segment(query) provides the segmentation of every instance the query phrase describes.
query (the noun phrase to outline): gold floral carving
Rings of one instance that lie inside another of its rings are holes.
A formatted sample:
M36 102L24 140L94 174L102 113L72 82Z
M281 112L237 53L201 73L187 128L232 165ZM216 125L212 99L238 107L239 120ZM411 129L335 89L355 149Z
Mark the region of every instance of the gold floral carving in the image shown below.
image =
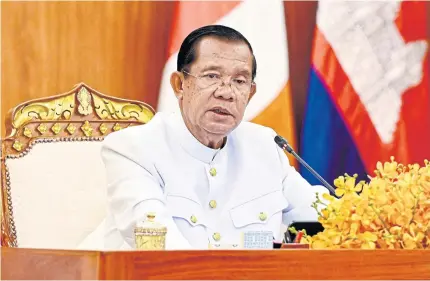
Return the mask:
M122 127L117 123L115 123L114 127L113 125L113 130L116 131L118 131L122 129Z
M145 123L150 121L154 114L149 107L147 107L142 104L126 102L112 101L98 96L94 94L93 95L96 113L100 119L115 120L129 120L133 118L140 122Z
M31 138L32 137L32 133L30 129L27 127L25 127L23 131L23 135L27 137L27 138Z
M85 120L84 125L81 126L81 129L87 137L88 137L92 136L93 130L93 129L88 121L86 121Z
M55 123L51 128L51 130L55 133L53 134L58 135L62 128L60 124L59 123Z
M99 126L99 131L104 135L107 131L108 130L107 126L103 123Z
M44 124L40 124L37 128L38 131L43 135L48 129L46 125Z
M55 120L64 119L68 120L72 114L75 104L75 100L74 93L66 96L53 100L45 102L37 102L25 105L16 109L14 113L12 124L14 128L18 128L26 124L34 119L43 121L44 120Z
M76 130L76 128L73 124L69 124L66 129L69 133L69 134L73 135Z
M12 146L16 151L20 152L22 150L23 146L23 144L17 140L16 139Z
M79 104L78 108L78 112L83 115L88 115L92 113L93 111L93 109L91 105L91 95L85 87L82 87L77 95L77 98L80 104Z
M95 111L95 115L102 120L123 121L130 121L134 120L140 123L148 123L154 115L153 109L144 103L136 101L130 101L104 96L92 90L85 86L81 85L78 90L64 96L56 97L51 100L36 100L30 103L26 103L15 108L12 118L12 128L15 129L21 128L30 122L66 120L71 120L73 115L77 113L82 116L87 116ZM44 131L37 130L43 134L48 130Z

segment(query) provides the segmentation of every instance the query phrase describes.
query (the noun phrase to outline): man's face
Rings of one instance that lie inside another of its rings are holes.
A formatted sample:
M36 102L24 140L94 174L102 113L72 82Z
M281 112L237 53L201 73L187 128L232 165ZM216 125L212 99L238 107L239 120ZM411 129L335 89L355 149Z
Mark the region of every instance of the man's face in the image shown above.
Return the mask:
M196 58L188 72L192 75L186 74L183 84L183 95L179 102L185 121L195 130L213 135L220 135L225 136L238 126L243 118L246 107L250 99L255 92L255 84L252 84L252 64L253 59L252 54L247 45L243 42L228 41L213 37L205 37L196 44Z

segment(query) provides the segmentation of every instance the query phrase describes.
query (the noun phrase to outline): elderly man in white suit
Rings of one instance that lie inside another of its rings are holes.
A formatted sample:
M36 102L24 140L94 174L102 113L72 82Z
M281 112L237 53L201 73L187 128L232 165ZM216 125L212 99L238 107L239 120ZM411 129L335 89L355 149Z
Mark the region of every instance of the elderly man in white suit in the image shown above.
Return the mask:
M157 113L148 124L129 128L109 135L103 143L102 157L106 167L108 186L108 216L105 223L104 247L108 249L131 249L135 247L133 230L137 222L144 220L147 213L155 212L157 221L167 227L166 249L208 249L209 244L240 244L243 233L252 230L271 231L275 240L282 240L282 225L295 220L317 220L317 213L311 206L316 190L290 165L287 157L274 141L276 133L270 128L242 121L247 104L256 92L257 86L254 81L257 66L251 45L243 35L231 28L217 25L203 27L192 32L182 43L178 56L177 71L172 74L170 82L179 104L181 114Z

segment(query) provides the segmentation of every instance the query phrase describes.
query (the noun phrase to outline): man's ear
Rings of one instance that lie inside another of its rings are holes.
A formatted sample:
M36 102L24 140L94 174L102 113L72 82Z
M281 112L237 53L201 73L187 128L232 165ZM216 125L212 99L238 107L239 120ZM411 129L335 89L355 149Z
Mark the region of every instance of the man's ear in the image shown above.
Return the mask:
M184 76L182 72L181 72L176 71L172 73L170 79L170 83L173 90L177 99L182 99L183 95L183 86Z
M248 103L249 103L251 99L254 95L256 93L257 87L256 83L254 82L251 87L251 91L248 99Z

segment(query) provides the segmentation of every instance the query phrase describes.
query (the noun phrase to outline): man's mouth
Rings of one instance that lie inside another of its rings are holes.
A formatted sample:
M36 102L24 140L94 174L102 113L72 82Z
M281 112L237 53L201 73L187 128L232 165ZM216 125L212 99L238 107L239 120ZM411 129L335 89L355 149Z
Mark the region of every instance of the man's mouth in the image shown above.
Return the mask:
M213 109L209 110L217 114L222 115L231 115L231 113L226 109L219 107L214 107L216 108L211 108Z

